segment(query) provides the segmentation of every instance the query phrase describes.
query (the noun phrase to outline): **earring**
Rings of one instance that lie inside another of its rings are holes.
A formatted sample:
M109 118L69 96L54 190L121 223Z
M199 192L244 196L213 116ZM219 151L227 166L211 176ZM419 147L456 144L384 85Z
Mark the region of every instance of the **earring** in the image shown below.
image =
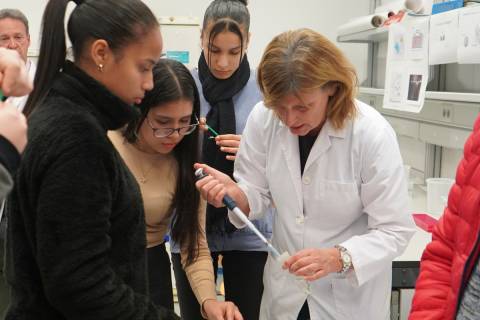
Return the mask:
M98 70L101 72L103 72L103 66L104 68L103 63L102 65L101 63L97 65Z

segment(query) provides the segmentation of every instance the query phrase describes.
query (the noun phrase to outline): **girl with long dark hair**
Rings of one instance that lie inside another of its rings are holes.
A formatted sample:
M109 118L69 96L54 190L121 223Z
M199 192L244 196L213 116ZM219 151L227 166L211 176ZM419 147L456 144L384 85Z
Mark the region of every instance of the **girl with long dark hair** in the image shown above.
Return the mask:
M155 303L173 310L173 300L171 279L170 262L163 238L171 224L171 238L180 244L182 263L200 306L198 312L210 319L242 319L234 303L217 301L212 264L205 235L205 204L195 187L193 164L198 160L199 152L198 121L200 110L199 94L194 80L189 71L182 63L168 59L161 59L153 71L154 88L148 92L140 105L140 114L123 129L110 132L109 136L112 142L139 183L145 209L150 296ZM236 317L226 317L229 313Z

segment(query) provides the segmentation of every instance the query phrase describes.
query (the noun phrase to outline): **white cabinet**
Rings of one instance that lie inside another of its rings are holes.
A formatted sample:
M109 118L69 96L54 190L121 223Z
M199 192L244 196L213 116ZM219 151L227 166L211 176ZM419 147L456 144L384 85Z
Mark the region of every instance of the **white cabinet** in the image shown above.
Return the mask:
M418 121L409 120L390 116L384 116L385 118L390 124L398 135L401 135L417 139L419 138L419 125Z
M426 100L424 107L421 112L421 117L426 120L430 120L435 121L450 123L453 121L454 106L452 102L441 101L433 100Z
M420 134L419 139L428 143L448 148L458 149L462 149L470 133L470 130L461 129L445 127L429 124L424 123L420 123Z

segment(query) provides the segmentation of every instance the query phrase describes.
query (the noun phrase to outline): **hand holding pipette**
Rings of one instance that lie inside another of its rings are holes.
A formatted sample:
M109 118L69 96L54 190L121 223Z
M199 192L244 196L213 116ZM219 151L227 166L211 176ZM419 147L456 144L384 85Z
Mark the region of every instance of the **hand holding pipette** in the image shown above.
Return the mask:
M248 202L244 193L229 176L222 173L205 165L195 164L197 181L196 185L204 198L210 203L215 206L220 207L224 205L231 211L251 230L256 234L267 247L271 253L273 258L282 262L288 258L288 253L280 254L248 218L241 208L245 209L245 212L249 212ZM237 202L228 194L235 194ZM209 174L205 173L204 171L208 170Z
M290 259L289 252L280 253L263 235L249 219L244 212L248 213L250 211L247 198L243 192L229 176L206 165L202 164L195 164L197 180L196 185L197 189L201 192L202 196L211 204L217 207L226 206L262 240L271 254L273 259L287 271L286 261ZM295 284L305 293L310 294L310 285L301 277L296 277L292 274L295 278Z
M204 131L208 131L209 136L208 139L214 139L216 144L218 145L221 151L226 153L226 159L229 160L234 161L236 156L235 156L238 151L241 139L241 135L231 134L227 134L221 135L214 129L207 124L206 120L203 116L199 121L200 125L200 128L204 130Z
M201 117L199 121L199 128L204 131L208 131L208 133L211 135L207 138L212 139L216 139L214 138L220 134L217 132L206 123L206 119L205 117ZM207 132L205 133L207 134Z

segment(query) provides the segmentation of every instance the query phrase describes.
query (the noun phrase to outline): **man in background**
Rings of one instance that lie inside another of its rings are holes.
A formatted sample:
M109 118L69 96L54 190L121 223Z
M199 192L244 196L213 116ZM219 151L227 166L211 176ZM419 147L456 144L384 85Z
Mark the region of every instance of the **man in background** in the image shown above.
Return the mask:
M20 10L14 9L0 9L0 46L9 49L16 50L25 63L29 78L33 81L36 69L35 63L27 58L28 49L30 45L29 23L25 15ZM28 95L18 97L3 97L8 103L17 107L22 112L28 97Z

